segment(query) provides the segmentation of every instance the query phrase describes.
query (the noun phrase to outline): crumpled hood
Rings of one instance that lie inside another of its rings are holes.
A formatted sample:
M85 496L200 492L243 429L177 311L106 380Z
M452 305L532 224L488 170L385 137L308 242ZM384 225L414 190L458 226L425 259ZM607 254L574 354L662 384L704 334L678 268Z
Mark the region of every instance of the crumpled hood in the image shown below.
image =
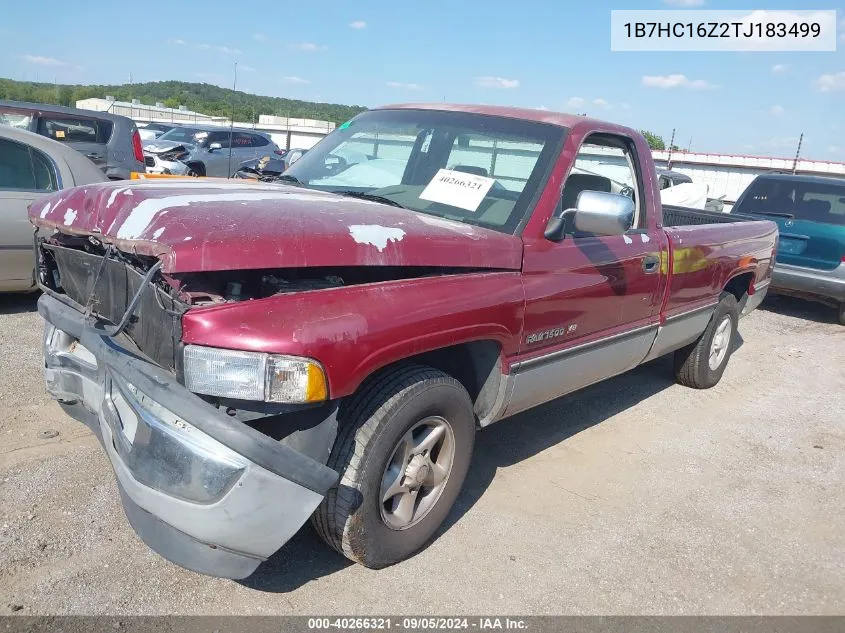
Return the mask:
M159 154L173 149L179 147L184 147L186 151L191 152L195 150L195 144L173 141L154 139L143 146L143 151L154 154Z
M160 257L164 273L226 270L374 265L463 267L518 270L521 266L522 241L514 236L377 203L285 185L264 185L241 180L233 181L177 180L111 182L59 191L30 205L30 221L38 227L55 229L66 234L93 235L123 251Z

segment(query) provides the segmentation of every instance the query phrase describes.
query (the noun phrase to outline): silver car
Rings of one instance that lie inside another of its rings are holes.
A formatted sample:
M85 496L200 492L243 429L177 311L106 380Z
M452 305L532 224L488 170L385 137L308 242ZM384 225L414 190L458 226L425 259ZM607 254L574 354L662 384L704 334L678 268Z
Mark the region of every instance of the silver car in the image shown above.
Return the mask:
M0 125L0 292L33 290L35 286L34 275L33 228L28 219L28 207L32 202L45 195L63 188L106 181L106 176L94 163L83 155L63 144L25 130Z
M109 113L53 105L0 100L0 124L28 130L66 145L79 152L96 164L111 179L127 179L131 177L131 172L144 172L144 159L142 151L142 142L135 122L130 118Z
M174 128L144 146L145 165L147 173L197 176L228 177L245 161L276 153L282 154L278 147L267 134L254 130L238 128L231 129L218 126L206 126L197 125Z

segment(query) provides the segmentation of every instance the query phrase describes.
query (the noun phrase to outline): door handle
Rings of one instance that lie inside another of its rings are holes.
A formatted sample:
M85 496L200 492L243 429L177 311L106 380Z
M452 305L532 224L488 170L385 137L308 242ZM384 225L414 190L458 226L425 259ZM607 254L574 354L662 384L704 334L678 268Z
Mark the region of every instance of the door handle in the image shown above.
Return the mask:
M644 257L642 261L642 265L643 269L646 274L651 274L659 271L660 261L659 257L650 255Z
M102 158L101 157L101 155L95 152L92 152L85 155L90 159L94 160Z

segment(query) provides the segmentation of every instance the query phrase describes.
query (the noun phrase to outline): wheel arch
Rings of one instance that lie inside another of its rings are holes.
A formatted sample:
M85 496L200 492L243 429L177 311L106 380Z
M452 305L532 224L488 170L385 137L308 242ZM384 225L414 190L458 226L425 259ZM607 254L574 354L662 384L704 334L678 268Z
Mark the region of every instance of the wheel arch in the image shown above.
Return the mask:
M491 339L480 339L436 348L412 355L403 358L379 367L371 372L367 378L378 373L387 372L408 363L413 363L433 367L455 378L467 391L473 404L476 419L482 425L495 420L500 406L503 392L507 385L507 376L504 370L502 347L501 342ZM356 388L356 392L365 381L363 379Z

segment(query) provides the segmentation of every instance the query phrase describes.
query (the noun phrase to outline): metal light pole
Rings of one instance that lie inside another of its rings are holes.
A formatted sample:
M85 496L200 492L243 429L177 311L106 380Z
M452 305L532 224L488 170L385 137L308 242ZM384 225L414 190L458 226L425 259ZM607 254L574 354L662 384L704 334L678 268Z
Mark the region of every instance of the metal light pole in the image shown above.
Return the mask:
M233 130L235 113L235 96L233 93L232 98L232 111L230 123L229 146L227 179L231 177L232 169L231 171L232 153ZM234 93L236 89L237 71L237 62L234 62L234 69L233 92Z
M797 172L797 167L803 140L803 133L801 133L799 139L795 157L792 170L794 176Z

